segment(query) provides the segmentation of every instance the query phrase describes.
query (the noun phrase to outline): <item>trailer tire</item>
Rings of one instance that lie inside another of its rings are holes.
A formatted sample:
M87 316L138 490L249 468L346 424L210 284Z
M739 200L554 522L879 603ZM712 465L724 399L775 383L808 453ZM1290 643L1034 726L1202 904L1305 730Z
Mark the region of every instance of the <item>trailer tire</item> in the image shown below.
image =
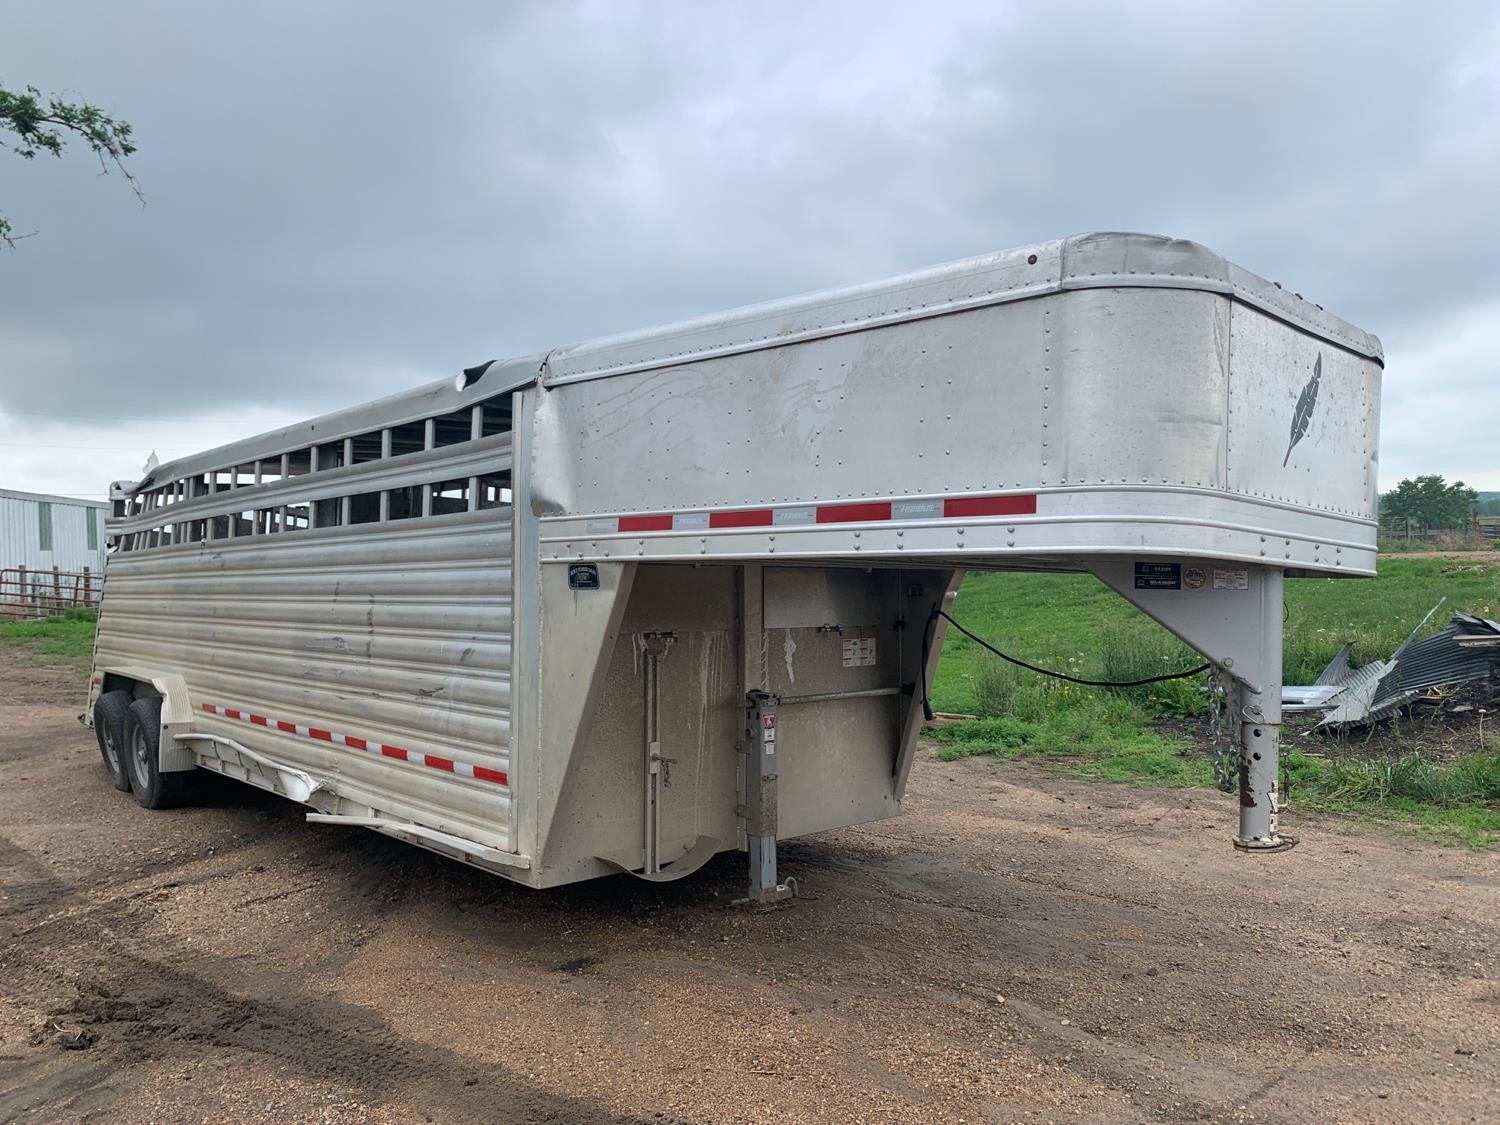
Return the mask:
M128 768L125 735L125 725L131 704L131 696L127 691L115 690L102 693L96 701L93 713L93 724L103 763L114 787L121 792L129 792L132 787Z
M194 771L163 773L159 768L160 717L162 702L161 697L148 697L137 700L130 705L125 723L125 745L132 787L138 803L150 810L173 808L188 802Z

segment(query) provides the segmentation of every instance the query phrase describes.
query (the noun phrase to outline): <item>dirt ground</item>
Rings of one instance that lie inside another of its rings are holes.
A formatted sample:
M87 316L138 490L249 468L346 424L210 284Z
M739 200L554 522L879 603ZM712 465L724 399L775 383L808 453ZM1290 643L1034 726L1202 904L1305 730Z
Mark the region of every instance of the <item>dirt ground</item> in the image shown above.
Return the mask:
M1240 857L1227 844L1234 807L1217 792L1147 791L1062 780L1011 763L919 761L905 817L784 845L784 867L803 894L789 906L748 909L727 904L744 874L735 856L664 888L619 877L553 892L530 892L371 833L306 824L292 804L225 783L202 808L150 813L108 786L90 733L78 726L79 678L0 648L0 1120L581 1121L1500 1121L1500 859L1291 814L1302 846L1278 856Z

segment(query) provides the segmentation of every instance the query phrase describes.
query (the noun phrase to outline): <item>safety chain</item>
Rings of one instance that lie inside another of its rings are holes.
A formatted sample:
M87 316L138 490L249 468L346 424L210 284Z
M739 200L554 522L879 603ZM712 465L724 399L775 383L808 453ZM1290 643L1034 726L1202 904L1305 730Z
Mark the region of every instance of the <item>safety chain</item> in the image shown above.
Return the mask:
M1218 788L1226 793L1234 791L1238 785L1239 765L1239 749L1228 705L1229 694L1233 689L1229 676L1215 664L1210 670L1206 682L1210 719L1210 743L1215 781Z

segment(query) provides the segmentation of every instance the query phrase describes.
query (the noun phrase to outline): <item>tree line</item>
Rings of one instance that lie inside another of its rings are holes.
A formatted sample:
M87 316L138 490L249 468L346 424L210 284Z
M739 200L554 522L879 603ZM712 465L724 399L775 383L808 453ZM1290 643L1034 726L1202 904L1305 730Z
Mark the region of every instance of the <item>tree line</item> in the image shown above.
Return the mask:
M1442 475L1430 474L1401 480L1395 488L1380 497L1380 522L1389 531L1419 531L1460 529L1469 527L1480 512L1480 497L1478 492L1459 481L1447 483Z

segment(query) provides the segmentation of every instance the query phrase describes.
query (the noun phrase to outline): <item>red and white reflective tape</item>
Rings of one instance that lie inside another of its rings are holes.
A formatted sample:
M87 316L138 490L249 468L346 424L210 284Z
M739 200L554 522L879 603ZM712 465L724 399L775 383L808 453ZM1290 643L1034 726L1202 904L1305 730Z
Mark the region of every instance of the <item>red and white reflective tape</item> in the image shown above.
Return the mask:
M424 753L303 724L274 719L232 708L203 703L201 707L204 712L266 728L352 749L487 782L508 786L508 775L503 771Z
M649 533L815 526L837 524L1035 515L1037 508L1036 494L1006 494L998 495L790 506L750 509L643 514L589 520L588 534Z

